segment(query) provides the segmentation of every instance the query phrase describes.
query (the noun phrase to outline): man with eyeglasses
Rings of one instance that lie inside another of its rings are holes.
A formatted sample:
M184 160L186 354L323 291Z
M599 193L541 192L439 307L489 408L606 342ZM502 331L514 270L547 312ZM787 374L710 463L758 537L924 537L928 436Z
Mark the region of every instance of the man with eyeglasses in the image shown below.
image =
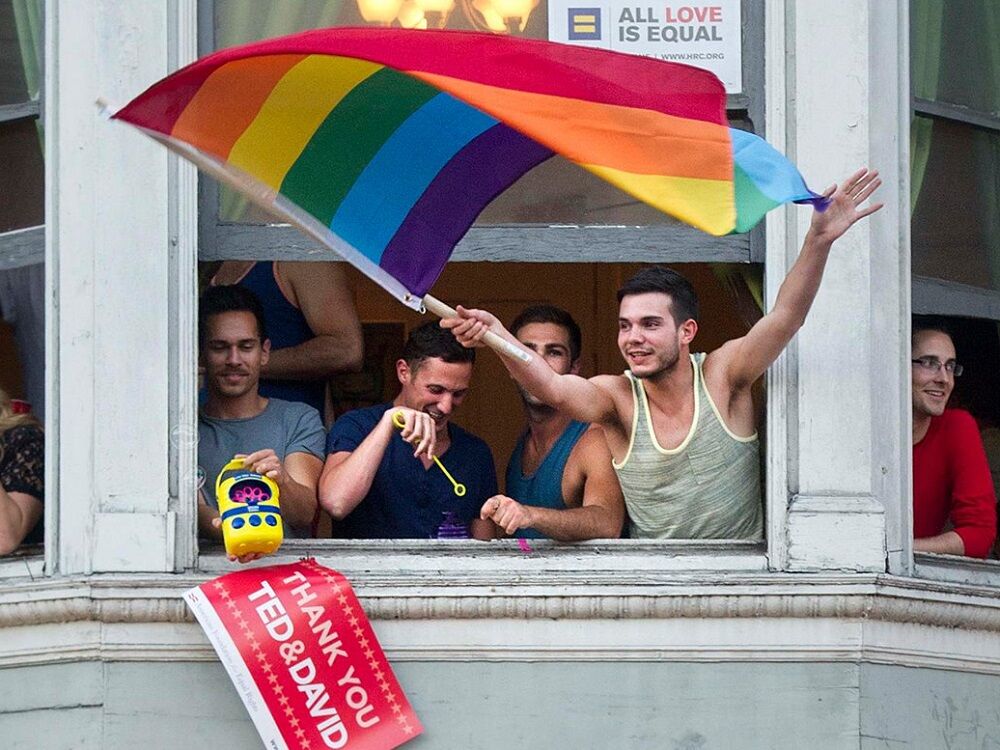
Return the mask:
M986 558L996 535L996 499L990 471L977 426L971 414L963 410L946 408L957 378L964 369L956 360L956 351L951 335L942 320L915 316L912 326L912 406L914 550Z

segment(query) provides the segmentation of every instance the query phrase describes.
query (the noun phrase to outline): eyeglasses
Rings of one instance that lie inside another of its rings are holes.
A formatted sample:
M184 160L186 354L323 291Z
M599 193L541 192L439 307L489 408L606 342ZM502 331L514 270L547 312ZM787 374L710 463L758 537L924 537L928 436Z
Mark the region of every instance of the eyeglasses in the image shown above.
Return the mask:
M913 359L910 361L924 370L935 374L943 367L946 372L956 377L961 376L964 370L963 366L954 360L949 360L942 363L937 357L927 356Z

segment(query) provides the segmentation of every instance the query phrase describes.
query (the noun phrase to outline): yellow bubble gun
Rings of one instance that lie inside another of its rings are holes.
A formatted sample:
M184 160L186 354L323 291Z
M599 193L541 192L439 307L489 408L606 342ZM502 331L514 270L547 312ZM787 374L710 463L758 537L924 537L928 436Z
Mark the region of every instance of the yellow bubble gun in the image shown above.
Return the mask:
M440 461L437 456L431 456L433 461L453 485L455 495L462 498L466 493L466 486L456 480ZM397 411L393 415L392 419L393 425L399 429L405 428L405 418L402 412Z
M283 526L279 503L279 491L275 482L268 477L245 470L242 458L234 458L223 467L216 480L216 497L221 518L224 543L227 554L240 556L252 553L269 554L274 552L281 546L283 539ZM242 472L223 480L225 473L242 469Z

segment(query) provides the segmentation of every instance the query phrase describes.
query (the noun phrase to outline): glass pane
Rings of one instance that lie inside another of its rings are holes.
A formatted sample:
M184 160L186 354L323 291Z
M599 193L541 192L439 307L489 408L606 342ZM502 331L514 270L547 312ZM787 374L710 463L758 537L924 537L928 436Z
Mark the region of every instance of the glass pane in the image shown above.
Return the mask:
M26 119L0 123L0 174L0 229L0 233L22 228L44 224L44 168L41 137L34 120Z
M1000 291L1000 135L949 121L935 120L930 127L929 150L921 183L912 219L912 270L914 274L948 280ZM917 118L926 128L928 119Z
M41 40L41 0L0 0L0 105L19 103L38 98L40 82Z
M952 2L937 0L911 0L911 60L913 93L916 97L965 106L978 111L1000 114L1000 3L995 0L963 0Z
M245 0L215 0L215 37L218 48L324 26L377 25L375 20L368 24L365 19L379 19L412 27L506 31L518 36L545 39L548 35L547 1L543 0L360 0L313 0L305 2L282 0L263 5ZM639 201L557 155L535 168L493 201L478 218L476 226L539 224L659 225L675 223L673 219ZM219 187L219 220L228 223L268 224L274 221L271 216L228 188ZM503 21L492 9L501 5L514 14ZM433 7L441 10L420 10Z

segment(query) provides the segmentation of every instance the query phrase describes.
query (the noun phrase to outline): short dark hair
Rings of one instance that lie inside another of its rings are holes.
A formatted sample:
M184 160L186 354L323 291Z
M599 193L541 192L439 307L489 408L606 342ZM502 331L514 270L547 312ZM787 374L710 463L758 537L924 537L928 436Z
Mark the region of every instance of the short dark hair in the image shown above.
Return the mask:
M441 328L437 321L429 321L411 330L403 348L402 359L406 361L412 371L416 371L427 358L438 358L447 363L475 362L475 350L461 345L450 330Z
M230 312L250 312L256 319L259 340L263 343L267 338L267 333L262 304L256 294L244 287L236 285L221 285L219 286L210 286L202 295L199 302L199 321L198 334L199 348L203 348L206 342L208 321L212 316Z
M954 341L954 335L951 327L946 319L940 316L928 315L913 315L911 321L911 348L915 345L917 334L927 331L933 331L945 334Z
M553 305L541 304L527 307L517 316L511 324L509 330L516 337L519 330L530 323L552 323L565 329L569 335L570 355L572 361L576 361L580 356L582 347L582 337L580 328L569 312L562 308Z
M666 294L671 299L671 312L677 325L689 319L697 321L699 313L697 294L688 280L673 270L659 266L652 266L639 271L618 290L617 299L619 304L626 296L653 292Z

